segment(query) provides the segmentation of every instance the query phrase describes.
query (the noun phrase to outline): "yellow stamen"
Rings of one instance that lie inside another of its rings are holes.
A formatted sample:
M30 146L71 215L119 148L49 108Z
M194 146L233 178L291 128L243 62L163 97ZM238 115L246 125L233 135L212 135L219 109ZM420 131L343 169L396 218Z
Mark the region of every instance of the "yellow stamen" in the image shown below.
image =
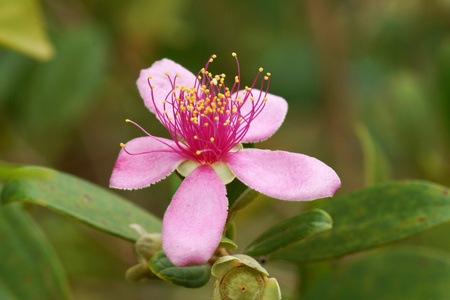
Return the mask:
M120 145L123 149L126 145L124 143L120 143Z

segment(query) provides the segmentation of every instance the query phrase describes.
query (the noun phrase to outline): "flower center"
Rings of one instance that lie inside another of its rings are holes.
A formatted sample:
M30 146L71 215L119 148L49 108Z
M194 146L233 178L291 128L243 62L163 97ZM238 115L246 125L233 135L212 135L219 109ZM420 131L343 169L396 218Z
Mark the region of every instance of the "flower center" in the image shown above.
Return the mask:
M246 86L244 91L239 91L240 85L240 74L239 63L234 52L239 74L235 78L231 89L225 86L225 74L213 76L208 70L209 63L217 56L213 54L204 67L199 72L192 86L178 85L176 80L180 77L179 73L172 77L166 72L165 74L172 88L162 102L162 111L156 103L162 100L153 98L153 91L156 87L151 84L152 77L148 77L148 83L152 93L152 97L158 118L168 130L178 147L177 151L188 159L203 163L211 164L219 161L242 140L249 129L251 123L265 107L267 93L270 79L270 73L264 76L259 90L254 88L263 69L260 69L251 87ZM267 83L264 89L264 81Z

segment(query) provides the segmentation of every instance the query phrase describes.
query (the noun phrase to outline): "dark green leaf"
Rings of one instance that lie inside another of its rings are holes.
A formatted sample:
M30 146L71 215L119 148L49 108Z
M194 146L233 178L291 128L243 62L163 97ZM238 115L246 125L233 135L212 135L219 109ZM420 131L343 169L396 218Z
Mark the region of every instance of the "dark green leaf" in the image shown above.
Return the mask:
M161 220L119 196L105 189L73 176L42 167L22 167L17 169L16 178L10 178L5 184L1 200L4 204L15 201L23 201L44 206L64 215L69 216L88 225L105 232L133 242L139 237L138 233L128 227L132 223L140 224L147 232L161 232ZM32 172L39 173L41 176L27 177L20 176Z
M192 265L184 267L178 267L171 263L163 251L158 251L155 255L150 261L150 269L159 277L164 280L173 284L190 288L197 288L205 285L209 281L210 275L210 269L209 265L205 264L201 265Z
M325 299L342 300L347 299L382 300L396 300L400 299L417 300L429 299L438 300L444 300L449 299L450 283L450 255L445 252L440 252L427 248L402 248L388 251L376 251L352 262L343 268L326 277L322 281L315 285L314 289L301 298L307 300Z
M410 182L395 182L382 184L330 199L321 208L330 214L333 219L333 229L318 234L294 244L272 254L270 258L299 262L303 262L333 258L382 245L403 239L449 221L450 217L450 193L448 188L436 184L418 181Z
M40 7L39 2L35 0L2 0L0 3L0 43L8 47L39 59L48 59L53 56L54 50L48 39L44 30L44 24Z
M33 222L30 217L15 204L4 206L0 206L0 238L1 242L0 253L1 260L0 265L0 299L4 300L15 299L34 299L38 300L59 299L70 299L71 297L67 281L65 275L53 249L40 231Z
M272 227L266 231L248 246L245 252L247 255L256 256L266 255L306 238L310 236L331 228L332 226L332 218L324 211L319 209L315 209L310 211L302 213L286 220Z
M20 101L20 122L23 127L25 137L32 142L32 146L37 149L50 160L58 158L60 152L68 142L67 135L89 110L88 110L95 102L94 94L100 87L105 77L106 63L108 57L107 40L103 31L94 26L85 25L70 28L58 33L54 34L55 46L57 50L57 54L54 59L47 63L37 65L24 86L21 86L24 90L21 98L15 101Z

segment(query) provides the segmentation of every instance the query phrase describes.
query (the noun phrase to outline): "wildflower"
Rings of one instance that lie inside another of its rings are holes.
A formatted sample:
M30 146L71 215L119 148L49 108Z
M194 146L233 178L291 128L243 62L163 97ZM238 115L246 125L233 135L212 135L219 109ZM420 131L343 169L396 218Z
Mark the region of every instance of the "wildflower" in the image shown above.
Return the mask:
M126 189L135 189L148 186L166 177L176 169L185 178L178 189L164 215L162 229L162 244L167 257L177 266L206 262L218 246L226 220L228 203L225 185L236 177L251 188L272 197L287 200L309 200L331 196L340 186L340 179L332 169L317 159L305 155L286 152L255 149L243 149L241 143L262 141L268 138L279 128L287 112L287 102L282 98L268 93L270 73L263 75L260 69L252 85L241 90L240 69L234 52L239 75L232 79L231 89L225 86L225 74L215 75L208 71L209 64L216 56L212 56L196 76L178 64L168 59L163 59L154 63L150 68L142 70L137 81L138 88L146 106L167 129L172 139L168 139L152 136L134 122L127 120L142 129L147 136L134 139L122 146L110 180L111 187ZM259 77L263 77L259 87L255 89Z

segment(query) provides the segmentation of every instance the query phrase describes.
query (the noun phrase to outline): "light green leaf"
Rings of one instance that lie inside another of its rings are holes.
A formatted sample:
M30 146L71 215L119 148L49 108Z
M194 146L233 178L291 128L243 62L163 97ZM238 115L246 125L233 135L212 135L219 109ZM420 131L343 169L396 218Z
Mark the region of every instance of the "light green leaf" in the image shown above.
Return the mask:
M368 129L364 125L360 124L360 125L356 127L356 132L361 145L363 151L364 161L364 165L365 185L370 186L379 183L385 182L390 179L390 168L386 158L380 146L374 139Z
M222 235L221 240L219 244L219 247L234 250L238 248L236 247L238 247L234 241Z
M435 184L422 181L412 181L410 182L394 182L382 184L330 199L321 208L330 214L333 219L333 228L329 230L310 237L272 254L270 258L299 262L305 262L333 258L382 245L403 239L449 221L450 217L450 193L448 188Z
M295 243L310 236L331 228L332 226L332 218L324 211L319 209L315 209L310 211L302 213L286 220L270 228L261 235L248 246L245 252L247 255L256 256L266 255Z
M130 241L135 242L139 237L138 233L128 227L131 223L137 223L149 232L161 232L161 221L151 214L119 196L107 190L79 178L57 171L41 167L22 167L17 169L15 177L11 178L5 182L1 200L4 204L16 201L23 201L47 207L59 213L69 216L94 228ZM22 174L29 174L34 173L40 175L23 177Z
M46 34L41 10L37 0L2 0L0 3L0 43L6 46L38 59L44 60L49 59L53 56L54 50Z
M448 300L450 288L450 255L445 252L440 252L427 248L400 248L393 250L375 252L353 261L346 266L330 275L326 276L321 282L317 283L313 289L301 298L305 300L327 299L340 300L354 299L375 300L396 300L400 299L417 300L429 299L438 300Z
M178 267L171 263L163 251L158 251L155 255L150 261L150 267L151 271L155 273L158 277L164 280L173 284L190 288L197 288L205 285L209 281L210 275L210 269L209 265L205 264L199 265L191 265L183 267Z
M19 207L15 204L4 206L0 206L0 238L1 242L0 253L1 260L0 263L0 299L8 300L29 299L37 300L60 299L71 299L69 288L66 278L56 254L46 239L27 214Z

